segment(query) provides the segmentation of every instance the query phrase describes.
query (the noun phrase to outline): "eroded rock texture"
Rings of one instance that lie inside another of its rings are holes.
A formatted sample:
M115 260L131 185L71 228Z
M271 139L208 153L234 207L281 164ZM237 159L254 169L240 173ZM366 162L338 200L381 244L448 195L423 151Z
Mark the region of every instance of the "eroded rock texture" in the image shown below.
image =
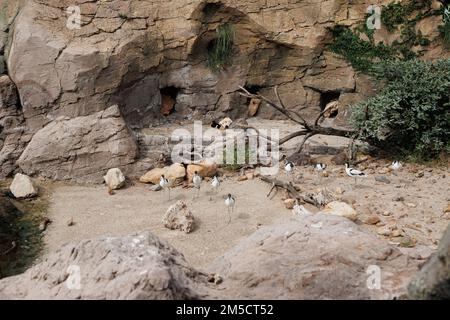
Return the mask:
M66 245L50 255L42 262L21 275L0 280L0 298L31 299L196 299L207 297L207 279L188 265L182 255L168 244L149 233L145 232L119 238L110 237L93 240L86 240L79 243Z
M117 103L126 125L135 130L173 120L184 119L211 119L227 115L234 119L247 115L248 101L236 93L239 84L273 99L273 87L277 85L287 107L301 112L305 118L314 118L328 103L338 101L341 107L330 125L345 126L348 114L344 107L374 94L374 88L365 76L356 74L347 62L325 50L331 36L328 28L338 24L355 25L364 20L368 6L372 4L386 4L391 0L370 1L366 0L350 1L331 0L327 1L268 1L262 0L242 1L176 0L122 0L100 1L72 0L38 0L22 1L0 0L4 18L0 18L0 57L5 56L8 74L17 87L21 103L20 113L28 136L20 139L25 145L32 136L61 117L72 119L94 115ZM233 62L222 72L216 74L207 65L208 50L215 41L217 27L230 22L234 31ZM15 161L23 146L1 158L2 174L7 174L14 170ZM262 102L255 116L267 118L276 118L282 116ZM437 37L434 20L428 19L417 27L433 39ZM86 171L75 166L68 174L57 174L58 178L84 178ZM448 55L440 46L433 46L423 56L431 59ZM73 28L73 5L80 9L81 16L81 28ZM38 170L46 171L46 165L27 165L19 168L29 174ZM382 29L375 32L375 41L395 41ZM89 148L95 146L95 141L85 139L83 147ZM96 163L95 167L107 170L102 163ZM129 159L125 157L118 162L127 163ZM151 159L146 169L156 162Z
M297 216L279 225L262 228L218 259L209 267L210 271L220 274L225 280L219 287L225 295L241 299L391 299L404 293L409 279L417 270L417 264L385 241L377 238L346 218L322 214ZM380 272L379 288L370 276L376 274L377 267Z
M407 283L417 270L417 261L409 258L387 242L368 233L349 220L343 217L318 214L293 218L276 225L262 228L220 257L207 268L208 273L196 271L186 262L181 254L165 242L147 232L123 237L109 237L82 241L76 244L69 244L48 255L46 259L21 275L0 280L0 298L14 299L31 298L52 299L56 298L105 299L299 299L388 299L405 293ZM379 268L379 283L372 277L377 277L375 266ZM211 283L220 278L224 282Z

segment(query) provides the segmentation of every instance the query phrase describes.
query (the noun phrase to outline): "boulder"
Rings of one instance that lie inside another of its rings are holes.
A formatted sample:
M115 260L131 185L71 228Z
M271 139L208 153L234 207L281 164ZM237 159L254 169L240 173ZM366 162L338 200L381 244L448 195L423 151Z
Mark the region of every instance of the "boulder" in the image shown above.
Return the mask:
M344 202L334 201L332 201L326 205L324 210L321 211L321 213L326 214L341 216L349 219L353 221L357 220L357 212L348 204Z
M104 180L106 184L110 190L114 190L119 189L125 185L125 177L122 172L119 168L113 168L108 170L106 175L104 176Z
M195 172L197 171L197 172L200 176L204 178L207 177L212 177L217 173L217 169L218 167L216 163L203 161L205 162L203 162L198 164L191 164L187 166L187 173L188 181L192 183L192 178Z
M84 240L74 244L67 244L49 255L40 263L34 266L23 274L0 280L0 299L137 299L141 300L166 299L190 299L211 298L206 290L207 284L207 277L201 275L187 264L182 254L167 243L148 232L143 232L123 237L104 237L96 239Z
M38 173L42 176L57 180L74 180L80 182L90 182L101 183L103 179L102 172L112 167L123 168L133 163L138 155L138 148L134 137L123 120L117 105L89 116L78 117L70 119L62 118L49 123L35 134L18 160L19 167L27 174L34 174Z
M162 174L170 181L173 186L183 181L186 175L186 170L183 165L178 163L175 163L171 165L163 168L155 168L149 171L142 176L138 179L143 183L147 183L158 184Z
M14 178L10 186L10 190L14 197L21 199L24 198L28 198L36 196L38 193L37 188L35 187L31 178L26 175L18 173L17 173Z
M170 206L167 211L163 218L162 222L166 228L173 230L177 229L186 233L190 233L194 228L195 224L194 220L194 216L188 208L186 203L183 201L178 201L178 202Z
M263 227L216 260L208 268L209 272L218 274L224 279L218 288L223 296L235 299L391 299L404 294L409 280L418 269L416 261L412 261L405 255L386 241L378 238L347 219L337 216L319 214L313 215L304 215L292 218L277 225ZM381 270L380 287L376 284L377 270Z
M409 296L414 299L431 299L450 300L450 225L449 225L439 243L439 246L437 250L422 267L420 271L416 275L411 282L408 288Z

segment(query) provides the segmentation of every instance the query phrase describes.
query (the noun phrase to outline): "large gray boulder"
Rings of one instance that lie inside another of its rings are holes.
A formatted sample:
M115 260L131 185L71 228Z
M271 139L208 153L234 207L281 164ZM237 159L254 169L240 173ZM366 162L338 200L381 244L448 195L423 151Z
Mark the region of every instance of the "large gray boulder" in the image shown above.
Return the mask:
M114 167L121 169L134 162L138 154L138 148L135 139L125 123L117 106L113 106L103 111L101 111L90 116L86 116L69 119L64 118L53 121L40 130L35 134L18 160L18 164L23 171L30 175L38 174L52 179L61 180L71 179L82 182L93 182L102 183L103 175L109 168Z
M144 232L124 237L106 237L94 240L85 240L75 244L69 244L64 246L48 256L44 261L28 270L24 274L0 280L0 299L197 299L209 297L207 291L208 284L206 277L201 275L187 264L183 256L166 242L160 240L148 232Z
M389 299L404 294L410 277L417 271L417 264L388 243L367 232L346 218L331 215L317 214L292 218L282 224L262 228L236 246L217 260L207 269L211 272L218 273L224 280L219 288L224 296L240 299ZM379 290L376 278L378 270L380 271L380 285Z
M411 298L418 299L441 299L450 300L450 225L448 226L439 244L438 250L434 253L424 265L411 282L408 288L408 291Z

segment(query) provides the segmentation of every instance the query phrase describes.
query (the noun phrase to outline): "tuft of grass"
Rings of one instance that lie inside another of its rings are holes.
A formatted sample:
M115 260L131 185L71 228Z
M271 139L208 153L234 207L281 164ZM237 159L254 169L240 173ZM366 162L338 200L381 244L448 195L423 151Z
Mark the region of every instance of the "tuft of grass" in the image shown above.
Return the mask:
M222 70L224 66L230 62L233 52L234 34L234 30L231 24L227 23L219 26L216 30L217 35L208 51L208 64L211 70L215 72Z

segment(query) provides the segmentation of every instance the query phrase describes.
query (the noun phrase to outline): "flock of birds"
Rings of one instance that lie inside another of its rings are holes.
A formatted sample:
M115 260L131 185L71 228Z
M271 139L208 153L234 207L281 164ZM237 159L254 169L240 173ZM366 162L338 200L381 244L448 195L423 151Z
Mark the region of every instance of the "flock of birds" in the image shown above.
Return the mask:
M236 202L236 197L229 193L228 194L224 201L228 211L229 219L229 223L231 220L231 215L234 211L234 209ZM201 176L195 170L192 180L193 186L196 190L194 197L194 199L199 197L201 185L203 180ZM169 180L162 174L160 178L159 184L164 191L168 190L169 200L170 202L170 190L171 188ZM219 178L216 174L211 181L211 186L214 194L217 194L220 186L220 182Z
M345 163L345 171L348 176L354 178L356 186L358 178L365 178L368 176L364 172L351 167L349 163ZM231 215L233 214L236 201L236 197L228 192L224 202L226 206L229 217L229 223L231 220ZM200 193L200 189L203 181L202 177L195 170L192 180L193 186L196 190L194 195L194 199L199 197ZM169 180L163 175L161 175L159 183L160 186L163 190L168 192L169 202L170 200L170 192L171 186ZM211 181L211 186L214 194L217 194L221 183L219 178L216 174ZM314 165L314 169L318 174L319 182L323 173L326 169L327 165L323 163L318 163ZM291 175L294 171L294 164L285 159L284 170L287 176ZM390 168L395 171L396 171L402 168L401 161L396 160L391 163ZM298 204L296 201L296 205L298 208Z

